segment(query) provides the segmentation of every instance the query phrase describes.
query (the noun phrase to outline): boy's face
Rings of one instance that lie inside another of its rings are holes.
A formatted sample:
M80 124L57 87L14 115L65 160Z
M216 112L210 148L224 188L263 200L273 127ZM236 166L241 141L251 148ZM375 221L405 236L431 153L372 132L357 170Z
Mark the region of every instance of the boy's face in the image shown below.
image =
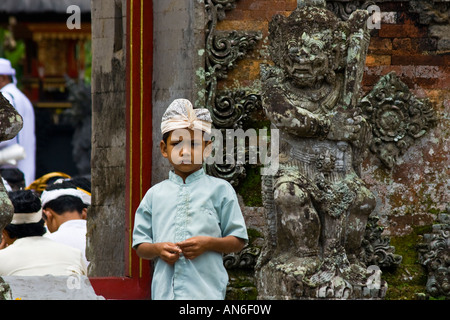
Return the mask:
M167 143L161 140L160 147L163 157L167 158L174 169L175 173L184 179L192 173L198 170L202 167L203 161L209 154L211 150L210 146L211 142L205 142L203 138L203 132L198 130L184 129L179 129L171 132L167 140Z

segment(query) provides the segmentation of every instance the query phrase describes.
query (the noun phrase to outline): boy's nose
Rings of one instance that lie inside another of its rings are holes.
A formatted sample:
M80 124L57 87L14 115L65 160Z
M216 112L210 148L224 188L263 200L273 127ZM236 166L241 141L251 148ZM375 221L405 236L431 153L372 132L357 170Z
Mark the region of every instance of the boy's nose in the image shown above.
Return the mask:
M185 159L190 159L191 151L189 147L187 146L183 146L180 150L180 154L179 152L180 157L187 158Z

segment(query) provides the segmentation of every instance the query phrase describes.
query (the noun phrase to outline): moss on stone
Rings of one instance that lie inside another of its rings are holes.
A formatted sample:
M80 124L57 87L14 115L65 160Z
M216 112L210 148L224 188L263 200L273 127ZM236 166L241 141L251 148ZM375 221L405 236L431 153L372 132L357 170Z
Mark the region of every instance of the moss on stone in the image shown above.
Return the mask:
M246 166L246 177L239 185L236 190L242 197L245 205L251 207L259 207L263 206L262 202L261 187L261 183L260 166Z
M396 268L392 270L383 270L382 277L388 284L388 290L386 296L386 300L417 300L421 294L426 293L426 288L427 276L425 268L418 262L418 255L417 246L425 233L430 233L432 228L431 224L426 226L421 226L413 227L413 231L408 235L396 237L391 237L391 243L395 248L395 253L402 256L402 263Z
M228 270L229 278L229 284L227 288L226 300L257 300L257 290L256 288L253 269L249 270L241 269Z

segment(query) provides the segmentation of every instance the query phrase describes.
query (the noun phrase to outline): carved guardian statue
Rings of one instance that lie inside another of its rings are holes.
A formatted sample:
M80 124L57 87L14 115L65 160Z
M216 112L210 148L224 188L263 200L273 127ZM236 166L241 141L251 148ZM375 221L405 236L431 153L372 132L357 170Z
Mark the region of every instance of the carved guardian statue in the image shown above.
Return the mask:
M0 92L0 141L4 141L9 140L15 137L19 132L22 129L23 123L22 117L20 116L14 108L4 96ZM9 224L13 216L14 210L13 206L9 198L4 186L0 180L0 233L6 225Z
M368 16L367 10L356 10L345 23L340 20L330 11L326 9L323 1L299 1L299 7L288 17L276 14L269 25L270 51L274 66L261 65L263 107L273 127L280 130L280 168L276 175L263 177L263 195L267 225L264 249L260 256L256 269L259 297L265 299L358 298L369 297L374 298L383 297L385 290L379 281L374 285L367 285L373 275L360 259L361 245L369 216L375 206L375 197L359 177L359 165L372 139L371 128L358 108L359 92L369 40L366 23Z

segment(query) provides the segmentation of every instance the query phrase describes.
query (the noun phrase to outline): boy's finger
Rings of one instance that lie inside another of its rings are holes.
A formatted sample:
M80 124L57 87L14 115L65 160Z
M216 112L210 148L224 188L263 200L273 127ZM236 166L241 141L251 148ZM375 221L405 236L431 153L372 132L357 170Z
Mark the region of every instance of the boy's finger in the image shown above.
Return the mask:
M180 247L178 245L174 244L167 244L166 248L168 252L169 251L173 253L180 253L181 251Z
M177 246L178 247L182 249L186 247L190 246L193 244L189 241L185 240L186 241L180 242L176 244Z

